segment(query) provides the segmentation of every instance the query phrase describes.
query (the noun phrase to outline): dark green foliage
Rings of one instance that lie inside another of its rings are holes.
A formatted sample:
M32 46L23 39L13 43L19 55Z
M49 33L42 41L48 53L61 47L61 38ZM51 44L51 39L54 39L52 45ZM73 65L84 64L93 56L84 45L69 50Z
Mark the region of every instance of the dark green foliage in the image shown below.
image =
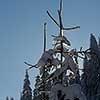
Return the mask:
M85 94L86 95L88 100L98 100L98 95L100 95L100 50L99 50L97 42L94 36L91 34L90 43L90 53L88 54L89 56L84 59L84 66L83 64L84 69L81 82L82 83L82 87Z
M29 76L28 75L28 71L26 69L26 75L25 76L23 89L20 100L32 100L32 90L30 86Z

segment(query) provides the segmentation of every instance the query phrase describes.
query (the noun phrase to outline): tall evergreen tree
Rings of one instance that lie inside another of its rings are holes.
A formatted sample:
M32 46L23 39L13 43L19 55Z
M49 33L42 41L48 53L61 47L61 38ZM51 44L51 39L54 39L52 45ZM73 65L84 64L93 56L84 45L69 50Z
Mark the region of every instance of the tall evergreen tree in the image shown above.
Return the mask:
M99 59L100 61L99 57L100 59L99 54L100 54L97 42L93 34L91 34L90 41L90 50L88 58L90 59L87 59L87 56L84 60L84 63L83 68L84 66L84 71L82 77L82 82L83 90L85 94L86 95L88 100L99 100L97 96L99 93L100 95L100 64Z
M97 96L97 100L100 100L100 38L99 36L98 49L98 56L96 57L98 57L97 70L97 84L96 85L97 93L96 98Z
M6 100L9 100L8 96L7 95Z
M26 69L26 75L25 76L23 89L20 100L32 100L32 90L30 86L29 75L28 76L28 71Z

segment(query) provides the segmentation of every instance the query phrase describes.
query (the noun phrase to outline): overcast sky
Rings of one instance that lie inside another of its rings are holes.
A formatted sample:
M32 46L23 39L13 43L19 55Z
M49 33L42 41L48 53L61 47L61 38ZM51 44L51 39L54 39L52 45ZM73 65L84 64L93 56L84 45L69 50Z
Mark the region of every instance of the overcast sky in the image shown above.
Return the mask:
M48 10L51 12L54 17L58 20L58 16L57 12L59 5L59 0L0 0L0 100L5 100L6 96L10 96L8 97L14 96L15 100L19 100L20 94L22 90L24 77L25 73L25 69L28 67L24 64L24 61L28 61L30 63L34 64L37 62L43 51L43 26L44 22L47 22L47 44L48 42L47 48L51 48L52 46L52 39L51 34L57 35L59 34L59 30L58 28L51 20L48 16L46 12ZM64 26L68 27L73 26L80 25L81 28L79 30L69 31L68 31L64 33L65 35L71 43L71 48L77 48L78 51L81 46L86 50L89 46L89 41L90 33L94 33L97 39L99 35L100 37L100 0L63 0L63 22ZM31 82L31 86L34 87L34 81L36 74L37 76L37 71L34 67L29 73Z

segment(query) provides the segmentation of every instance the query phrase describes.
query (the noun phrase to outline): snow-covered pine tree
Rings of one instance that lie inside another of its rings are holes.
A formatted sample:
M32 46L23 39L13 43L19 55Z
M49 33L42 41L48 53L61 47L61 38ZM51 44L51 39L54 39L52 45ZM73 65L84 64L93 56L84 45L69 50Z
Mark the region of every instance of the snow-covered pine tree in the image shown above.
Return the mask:
M39 95L39 83L40 83L40 76L39 75L36 76L36 79L35 82L37 82L35 83L35 89L33 90L33 100L40 100L39 97L42 97ZM38 99L37 98L38 98Z
M99 75L100 71L100 62L98 61L100 61L99 57L100 59L99 54L100 53L99 50L98 45L96 40L93 34L91 34L90 41L90 51L87 55L86 53L86 56L84 60L84 64L83 67L84 69L82 77L82 84L83 90L85 94L86 95L88 100L99 100L98 97L98 93L99 95L100 91L97 89L100 89L100 73ZM99 93L97 92L99 91Z
M97 86L96 84L97 89L97 93L96 97L97 99L95 100L100 100L100 38L99 36L98 49L98 58L97 71Z
M30 86L29 75L28 76L28 71L26 69L26 75L25 76L23 89L20 100L32 100L32 90Z
M43 83L44 78L47 78L49 74L47 70L46 70L44 74L40 75L37 75L35 82L36 82L35 85L35 90L34 88L33 93L34 95L33 100L44 100L44 91L49 91L51 88L51 81L46 82L45 80L45 87ZM45 92L45 99L48 98L48 93Z

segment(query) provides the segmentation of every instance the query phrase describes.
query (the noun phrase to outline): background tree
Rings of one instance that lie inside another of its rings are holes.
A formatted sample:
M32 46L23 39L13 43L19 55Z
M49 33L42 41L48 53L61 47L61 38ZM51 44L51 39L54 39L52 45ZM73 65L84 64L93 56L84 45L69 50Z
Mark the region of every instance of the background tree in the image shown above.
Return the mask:
M14 100L13 96L12 98L11 96L10 100Z
M100 56L99 58L100 52L98 46L98 44L93 34L91 34L90 41L90 52L86 54L88 55L85 57L83 66L84 68L82 78L82 82L81 80L82 84L82 87L85 94L86 95L88 100L98 100L97 97L98 99L98 94L100 94Z
M7 95L6 100L9 100L8 96Z
M30 86L29 75L28 76L28 71L26 69L26 75L25 76L23 89L20 100L32 100L32 90Z

